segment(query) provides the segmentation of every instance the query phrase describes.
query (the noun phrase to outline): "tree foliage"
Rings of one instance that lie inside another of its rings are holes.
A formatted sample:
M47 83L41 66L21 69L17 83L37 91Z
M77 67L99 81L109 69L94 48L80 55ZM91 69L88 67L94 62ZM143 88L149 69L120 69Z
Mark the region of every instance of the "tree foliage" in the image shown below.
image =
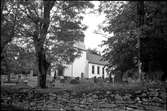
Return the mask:
M106 58L109 62L110 63L108 67L110 68L114 67L115 72L116 71L120 70L122 73L129 69L137 67L136 66L134 60L135 57L137 57L136 52L137 54L136 46L137 42L136 38L135 21L136 23L134 16L135 18L134 12L135 14L135 8L133 4L129 4L124 2L119 1L121 2L105 2L101 5L107 9L103 11L106 13L107 23L109 24L108 26L103 28L103 30L108 32L111 33L113 32L115 36L108 38L108 40L104 42L104 45L108 45L108 49L107 47L103 52L104 52L104 58ZM113 5L108 5L111 4Z
M18 40L23 41L20 45L25 48L30 48L30 49L35 51L35 54L37 62L37 66L39 71L38 84L40 87L45 88L46 86L46 75L51 64L53 62L69 63L73 61L76 56L79 56L80 52L79 49L74 48L73 45L76 41L82 41L84 38L83 30L85 30L86 26L81 23L83 17L79 14L83 13L86 8L92 8L93 6L90 2L84 1L61 1L33 0L29 0L23 1L15 0L12 5L17 8L17 21L18 25L17 30L13 31L17 34L14 36L21 39Z
M16 3L12 0L5 0L1 1L1 59L3 58L2 55L4 47L10 42L12 41L12 40L15 36L18 25L19 18L18 17L18 9Z
M114 32L114 36L109 38L108 40L104 42L104 45L109 45L107 46L109 47L104 50L104 56L110 63L109 67L113 67L113 66L117 67L115 69L121 70L123 72L136 67L136 63L138 62L133 61L137 58L139 58L143 64L143 69L148 72L149 70L153 69L157 69L159 68L165 72L166 72L164 67L166 67L165 62L164 64L163 60L166 60L165 55L166 46L167 42L165 37L166 33L165 31L167 26L166 22L167 20L166 14L167 10L166 6L165 8L167 2L150 2L148 1L144 2L144 7L143 16L144 20L143 21L144 23L140 26L137 24L139 23L138 18L139 16L137 12L137 8L138 2L125 2L120 1L116 2L101 2L102 11L106 14L106 21L109 25L103 28L103 30L110 33ZM140 57L137 55L139 46L140 46ZM137 41L137 37L140 37L140 45L139 45ZM147 68L149 67L153 67L151 69ZM148 63L150 62L151 64Z
M98 55L101 56L101 54L96 48L94 49L88 49L86 50L92 54Z
M20 73L25 74L29 74L30 72L30 70L35 70L33 71L37 73L37 69L36 66L37 66L34 53L33 52L29 52L13 43L8 44L5 48L5 50L3 54L4 58L1 62L1 65L2 73L8 74L11 73L19 74Z

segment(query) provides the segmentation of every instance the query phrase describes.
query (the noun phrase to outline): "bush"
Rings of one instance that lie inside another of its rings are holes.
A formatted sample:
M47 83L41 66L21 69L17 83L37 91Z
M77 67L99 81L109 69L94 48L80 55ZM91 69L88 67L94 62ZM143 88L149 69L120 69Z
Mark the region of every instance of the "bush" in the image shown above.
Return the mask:
M77 77L74 79L78 80L81 78Z
M80 83L79 80L75 79L72 79L70 82L70 84L79 84Z

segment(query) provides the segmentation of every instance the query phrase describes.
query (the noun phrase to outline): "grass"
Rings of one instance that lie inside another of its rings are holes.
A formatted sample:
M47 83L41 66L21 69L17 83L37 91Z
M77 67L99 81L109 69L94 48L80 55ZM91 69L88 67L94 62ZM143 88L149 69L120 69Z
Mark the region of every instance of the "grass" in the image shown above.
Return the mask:
M125 90L130 89L138 89L143 88L141 84L137 83L133 84L126 84L114 83L116 84L108 83L104 82L94 83L91 81L80 81L80 83L78 84L72 85L74 84L64 83L57 83L55 87L52 88L52 87L45 89L38 89L42 92L49 93L54 93L63 94L62 92L65 90L70 92L73 93L78 94L86 92L87 94L87 92L91 92L97 90L114 90L127 89Z
M108 83L98 83L96 84L84 84L76 86L71 89L71 91L78 93L91 92L97 90L116 90L127 89L125 90L130 89L138 89L142 88L141 85L142 84L130 84L126 85L117 83L116 84Z
M49 87L45 89L41 89L36 87L34 88L41 91L39 92L48 93L53 93L64 94L61 92L67 91L77 93L90 92L96 90L115 90L126 89L124 90L133 89L142 89L146 87L144 86L143 88L143 84L139 83L132 83L128 84L114 83L116 84L103 82L102 81L95 83L91 80L80 80L80 83L78 84L70 84L69 82L61 83L57 81L58 82L56 82L54 87ZM4 88L5 86L5 89L15 89L17 90L29 88L31 89L32 87L29 86L24 84L18 84L16 85L11 85L13 86L6 85L2 87ZM153 85L151 86L155 86L157 85ZM157 87L159 87L158 85Z

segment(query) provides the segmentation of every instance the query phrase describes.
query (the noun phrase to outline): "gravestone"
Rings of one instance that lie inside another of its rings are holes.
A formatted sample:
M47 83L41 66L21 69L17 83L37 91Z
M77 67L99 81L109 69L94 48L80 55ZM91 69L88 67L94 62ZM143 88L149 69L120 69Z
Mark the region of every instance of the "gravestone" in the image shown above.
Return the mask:
M18 74L17 82L20 83L22 78L21 79L21 74Z
M30 77L33 77L33 70L31 70L30 73Z
M34 76L34 74L33 70L31 70L29 75L27 79L28 81L27 80L27 85L32 87L36 87L37 85L38 80L37 76Z

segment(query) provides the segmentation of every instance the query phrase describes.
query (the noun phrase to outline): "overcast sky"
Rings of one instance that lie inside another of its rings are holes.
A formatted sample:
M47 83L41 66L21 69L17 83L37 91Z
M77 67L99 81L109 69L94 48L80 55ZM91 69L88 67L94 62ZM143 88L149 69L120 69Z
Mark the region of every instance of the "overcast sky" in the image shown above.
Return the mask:
M105 15L103 14L100 15L97 13L94 14L92 13L88 14L85 14L84 16L83 23L88 26L87 30L85 32L85 44L86 48L89 48L93 49L95 48L99 50L100 51L102 51L104 48L99 47L98 45L100 45L104 39L105 40L107 39L101 35L97 34L94 33L94 31L98 29L98 25L102 23L104 21L105 17ZM93 4L94 2L95 7L93 8L98 8L99 2L100 1L92 1Z

